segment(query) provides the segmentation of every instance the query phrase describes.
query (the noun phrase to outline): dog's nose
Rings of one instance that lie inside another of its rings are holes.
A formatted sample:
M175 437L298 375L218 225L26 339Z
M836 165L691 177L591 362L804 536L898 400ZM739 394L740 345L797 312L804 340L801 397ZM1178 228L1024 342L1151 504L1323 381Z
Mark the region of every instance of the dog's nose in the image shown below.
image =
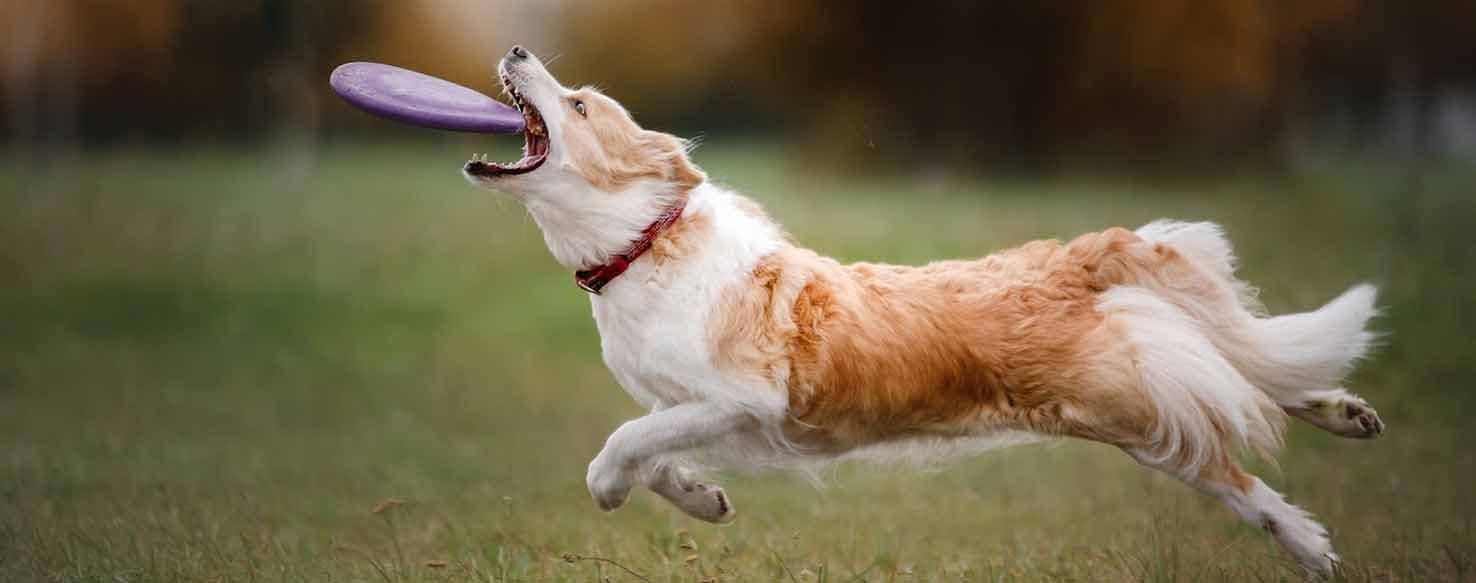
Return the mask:
M528 51L520 45L514 45L509 51L509 57L515 59L526 59L529 55Z

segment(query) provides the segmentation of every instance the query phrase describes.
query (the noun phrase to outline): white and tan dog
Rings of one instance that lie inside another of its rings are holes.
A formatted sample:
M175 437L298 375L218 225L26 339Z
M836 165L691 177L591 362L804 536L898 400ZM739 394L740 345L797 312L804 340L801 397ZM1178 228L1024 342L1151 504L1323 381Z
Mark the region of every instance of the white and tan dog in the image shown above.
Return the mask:
M1117 228L1081 236L1070 242L1039 241L976 260L938 262L916 267L860 263L847 266L798 246L752 201L712 183L689 161L683 140L639 127L617 102L593 90L564 88L527 50L514 46L498 67L506 90L528 119L525 157L507 165L474 158L463 169L470 181L517 197L540 226L549 249L589 293L602 344L603 359L620 384L651 413L621 425L587 469L587 486L601 509L615 509L640 482L695 518L726 523L735 513L722 488L692 480L695 468L780 467L827 460L894 445L955 443L1016 432L1081 438L1115 445L1139 461L1222 499L1242 518L1271 532L1309 572L1328 573L1336 560L1323 527L1237 465L1233 454L1245 447L1265 455L1280 445L1286 412L1340 436L1373 437L1384 427L1369 404L1339 387L1339 381L1370 346L1366 323L1375 314L1373 286L1357 286L1315 312L1269 317L1261 312L1250 287L1234 278L1232 250L1218 227L1207 223L1156 222L1134 231Z

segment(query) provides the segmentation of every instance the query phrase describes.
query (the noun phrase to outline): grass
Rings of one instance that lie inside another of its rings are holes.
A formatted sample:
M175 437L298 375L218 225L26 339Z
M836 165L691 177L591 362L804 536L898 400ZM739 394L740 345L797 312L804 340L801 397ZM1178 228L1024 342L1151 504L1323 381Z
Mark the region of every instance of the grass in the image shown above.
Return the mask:
M644 492L615 514L599 513L583 488L584 467L619 421L641 414L602 367L587 301L544 251L537 230L515 204L466 186L454 170L473 145L339 145L293 155L259 150L114 151L56 171L0 163L0 545L0 581L1199 581L1284 581L1300 577L1273 542L1217 504L1103 446L1070 442L1000 451L928 471L847 465L828 474L824 490L787 475L725 476L741 517L724 528L694 522ZM1225 223L1253 280L1274 312L1313 308L1361 278L1383 285L1385 347L1351 382L1383 413L1391 432L1380 441L1348 441L1296 424L1278 468L1259 466L1258 473L1328 525L1350 581L1455 581L1476 579L1476 469L1468 439L1476 374L1476 273L1474 173L1451 170L1412 178L1362 169L1303 179L1138 184L1109 178L1038 181L824 175L796 167L767 147L699 151L698 160L716 177L758 197L801 241L842 258L918 262L1169 216Z

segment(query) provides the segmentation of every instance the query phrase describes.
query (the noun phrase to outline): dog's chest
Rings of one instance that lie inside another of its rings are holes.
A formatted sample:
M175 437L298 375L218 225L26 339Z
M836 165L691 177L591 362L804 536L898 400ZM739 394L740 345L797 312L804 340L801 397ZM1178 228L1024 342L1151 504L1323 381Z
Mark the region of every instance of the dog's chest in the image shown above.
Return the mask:
M646 309L623 309L613 302L596 301L593 314L601 337L602 356L606 365L624 389L638 402L648 409L657 408L700 399L703 385L712 385L714 380L706 377L717 374L709 358L702 326L702 315L689 305Z

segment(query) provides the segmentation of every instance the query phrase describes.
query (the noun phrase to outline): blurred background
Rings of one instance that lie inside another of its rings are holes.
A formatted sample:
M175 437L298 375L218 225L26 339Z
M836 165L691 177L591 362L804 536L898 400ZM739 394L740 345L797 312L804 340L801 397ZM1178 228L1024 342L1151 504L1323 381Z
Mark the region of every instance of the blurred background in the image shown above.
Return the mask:
M1312 309L1358 280L1382 286L1384 348L1349 381L1383 413L1391 433L1373 442L1350 442L1296 425L1279 467L1257 466L1266 480L1328 524L1351 581L1468 581L1476 571L1476 513L1468 498L1476 467L1465 432L1476 409L1476 246L1476 2L1453 0L894 2L463 0L348 1L12 0L0 4L0 579L11 580L794 580L1295 580L1300 576L1266 538L1211 502L1103 447L1072 443L1010 450L948 465L926 478L867 466L830 469L824 490L793 477L724 476L742 518L728 529L695 524L643 493L617 514L599 514L583 490L584 466L618 422L641 413L603 369L586 299L546 254L536 228L511 200L466 185L458 168L474 150L512 159L522 140L415 129L373 118L342 103L326 84L333 66L356 59L401 65L495 94L494 64L514 42L530 47L566 85L593 84L627 105L643 125L702 140L694 158L714 179L758 198L801 242L842 259L918 263L1166 217L1222 222L1273 313Z
M9 2L0 14L5 31L5 122L13 151L33 153L121 143L282 139L313 143L350 136L383 135L393 129L345 108L324 88L324 73L345 60L377 60L416 69L491 91L496 60L515 41L560 60L557 70L567 81L600 85L624 101L648 124L690 134L782 136L805 143L808 155L834 162L914 168L919 163L993 172L1054 173L1090 168L1166 171L1252 165L1283 171L1358 154L1469 159L1476 155L1476 3L1449 1L1310 0L1285 7L1266 2L1153 0L1098 2L924 2L904 9L892 3L743 1L487 2L457 0L200 3L177 0L99 1Z

